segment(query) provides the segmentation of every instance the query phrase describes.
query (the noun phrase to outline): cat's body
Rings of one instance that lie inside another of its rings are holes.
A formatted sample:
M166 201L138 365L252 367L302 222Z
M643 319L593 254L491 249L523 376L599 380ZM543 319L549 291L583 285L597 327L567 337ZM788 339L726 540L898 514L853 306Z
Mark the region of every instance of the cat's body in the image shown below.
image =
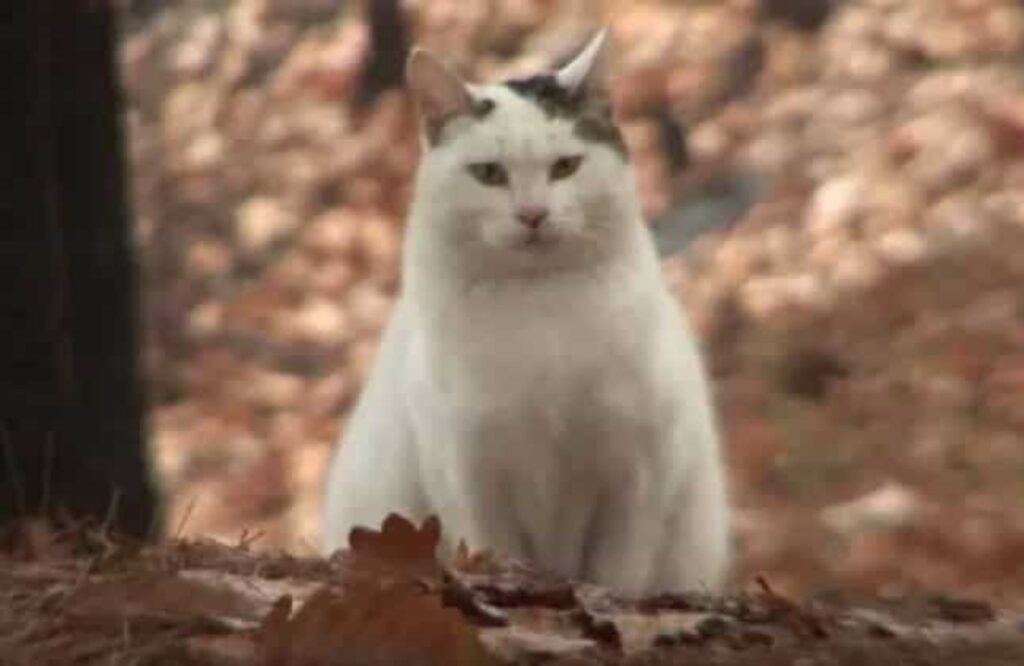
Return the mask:
M405 288L384 336L378 359L329 472L324 528L326 549L341 547L353 525L376 525L392 510L416 519L437 513L449 540L528 559L569 577L593 581L627 593L720 586L728 564L728 512L715 426L700 358L681 311L665 286L650 234L643 223L622 144L603 106L591 104L602 43L601 38L556 77L541 77L508 85L465 88L425 55L413 55L409 81L421 107L429 144L419 173L404 255Z

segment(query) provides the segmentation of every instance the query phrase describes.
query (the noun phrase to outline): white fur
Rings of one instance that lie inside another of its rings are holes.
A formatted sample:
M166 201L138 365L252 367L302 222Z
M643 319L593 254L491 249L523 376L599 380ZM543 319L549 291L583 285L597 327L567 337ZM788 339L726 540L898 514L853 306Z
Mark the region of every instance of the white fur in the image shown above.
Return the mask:
M494 99L496 109L484 119L461 117L449 121L441 144L423 153L404 251L405 287L382 340L378 359L328 473L323 534L326 551L342 547L354 525L376 526L392 510L418 520L434 513L441 517L448 552L462 538L471 547L526 558L567 577L592 581L628 594L721 586L729 564L729 520L719 447L702 363L684 316L665 285L651 239L641 217L630 168L612 148L577 138L568 119L551 118L504 86L472 87L473 96ZM524 245L527 230L515 220L514 210L525 205L545 205L551 212L539 243ZM509 171L509 187L482 186L466 171L467 162L499 160ZM549 183L548 166L557 156L584 154L580 169L570 178Z

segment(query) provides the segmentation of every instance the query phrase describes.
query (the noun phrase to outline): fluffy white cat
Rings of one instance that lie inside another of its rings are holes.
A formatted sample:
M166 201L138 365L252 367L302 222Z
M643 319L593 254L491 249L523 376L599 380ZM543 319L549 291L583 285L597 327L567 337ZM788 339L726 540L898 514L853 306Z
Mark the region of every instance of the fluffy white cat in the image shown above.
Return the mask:
M721 587L730 561L728 504L716 427L700 355L684 315L666 287L650 233L643 221L624 144L612 118L606 84L607 38L602 32L570 63L556 73L487 86L467 85L426 51L415 50L407 65L407 81L418 108L425 140L403 253L404 288L384 335L376 363L329 469L323 530L325 549L341 548L354 525L376 526L392 510L417 520L434 513L441 518L448 550L462 538L471 547L523 558L567 577L599 583L625 594Z

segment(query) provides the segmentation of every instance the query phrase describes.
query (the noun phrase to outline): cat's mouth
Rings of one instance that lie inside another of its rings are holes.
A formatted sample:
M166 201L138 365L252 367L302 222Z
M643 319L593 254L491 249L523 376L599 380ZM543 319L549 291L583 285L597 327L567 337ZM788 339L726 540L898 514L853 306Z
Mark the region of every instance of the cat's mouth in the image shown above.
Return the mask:
M542 229L535 229L529 231L522 236L516 245L517 249L525 251L540 251L552 247L557 243L557 239L555 235Z

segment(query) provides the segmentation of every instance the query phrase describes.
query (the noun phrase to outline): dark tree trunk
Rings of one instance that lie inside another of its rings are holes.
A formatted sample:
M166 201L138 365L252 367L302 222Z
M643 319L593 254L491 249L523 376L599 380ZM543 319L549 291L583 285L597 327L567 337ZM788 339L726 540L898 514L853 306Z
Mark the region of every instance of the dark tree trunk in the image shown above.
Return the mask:
M0 79L5 83L0 110L0 333L0 524L21 516L44 515L109 520L112 527L137 536L157 533L158 506L146 454L143 420L144 401L137 369L136 268L133 264L116 59L116 17L110 0L6 0L0 10Z
M370 105L385 91L399 88L403 85L405 62L410 50L409 33L399 0L371 0L367 5L367 18L370 29L370 45L371 53L362 77L357 99L358 106L364 108Z

